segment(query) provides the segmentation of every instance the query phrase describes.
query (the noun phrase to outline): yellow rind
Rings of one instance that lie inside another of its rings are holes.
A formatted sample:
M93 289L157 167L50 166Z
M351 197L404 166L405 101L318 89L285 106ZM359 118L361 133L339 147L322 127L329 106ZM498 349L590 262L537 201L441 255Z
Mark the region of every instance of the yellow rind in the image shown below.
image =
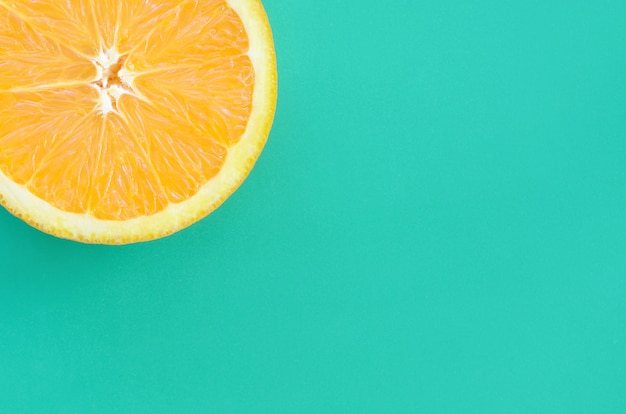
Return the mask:
M230 148L225 162L219 173L201 188L197 194L178 204L172 204L156 214L122 221L102 220L90 215L65 212L35 196L23 186L16 184L0 171L0 203L10 212L32 226L52 235L85 243L114 244L124 244L156 239L183 229L206 216L220 206L243 182L253 167L264 146L270 131L275 111L277 95L277 79L276 60L271 30L267 17L260 0L227 0L228 4L241 18L249 39L249 55L255 71L255 84L252 100L252 109L246 130L238 143Z

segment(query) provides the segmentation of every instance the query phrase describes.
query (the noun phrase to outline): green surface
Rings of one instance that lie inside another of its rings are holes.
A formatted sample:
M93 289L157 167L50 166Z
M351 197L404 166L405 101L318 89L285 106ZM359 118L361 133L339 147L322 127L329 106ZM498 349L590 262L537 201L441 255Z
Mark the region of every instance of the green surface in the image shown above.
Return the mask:
M188 229L160 241L122 247L88 246L49 237L0 211L0 412L5 413L507 413L626 413L626 1L587 1L264 0L275 34L280 76L279 105L270 140L249 179L216 213Z

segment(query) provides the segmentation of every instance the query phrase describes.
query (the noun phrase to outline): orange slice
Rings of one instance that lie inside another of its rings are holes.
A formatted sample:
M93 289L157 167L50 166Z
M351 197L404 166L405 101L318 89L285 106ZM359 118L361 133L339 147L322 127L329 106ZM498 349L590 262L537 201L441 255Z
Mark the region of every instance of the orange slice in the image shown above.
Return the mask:
M0 0L0 202L12 213L45 232L65 238L92 243L120 244L159 238L190 225L218 207L245 179L260 153L269 133L275 109L277 84L275 56L269 23L259 0Z

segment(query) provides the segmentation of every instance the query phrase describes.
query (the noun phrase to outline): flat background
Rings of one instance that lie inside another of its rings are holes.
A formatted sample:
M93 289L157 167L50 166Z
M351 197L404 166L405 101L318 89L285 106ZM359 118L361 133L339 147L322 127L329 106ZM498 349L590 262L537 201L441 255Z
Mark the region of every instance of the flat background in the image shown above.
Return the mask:
M626 413L626 29L624 0L581 1L324 0L306 1L264 0L274 31L280 74L279 106L269 143L248 180L219 210L193 227L160 241L121 247L87 246L44 235L2 211L0 217L0 411L8 413L173 413Z

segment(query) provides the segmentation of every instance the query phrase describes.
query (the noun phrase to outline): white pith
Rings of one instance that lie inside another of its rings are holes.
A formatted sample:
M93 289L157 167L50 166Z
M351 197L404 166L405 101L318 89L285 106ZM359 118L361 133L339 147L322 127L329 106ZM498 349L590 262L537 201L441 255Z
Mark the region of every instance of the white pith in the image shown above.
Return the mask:
M117 108L117 102L123 94L127 94L140 98L133 85L133 80L136 75L124 67L119 69L117 75L121 81L121 85L113 84L109 84L109 78L113 73L113 68L117 65L122 56L114 47L103 51L91 60L96 69L96 80L90 84L93 87L98 91L99 95L95 109L105 115L111 112L118 113Z

